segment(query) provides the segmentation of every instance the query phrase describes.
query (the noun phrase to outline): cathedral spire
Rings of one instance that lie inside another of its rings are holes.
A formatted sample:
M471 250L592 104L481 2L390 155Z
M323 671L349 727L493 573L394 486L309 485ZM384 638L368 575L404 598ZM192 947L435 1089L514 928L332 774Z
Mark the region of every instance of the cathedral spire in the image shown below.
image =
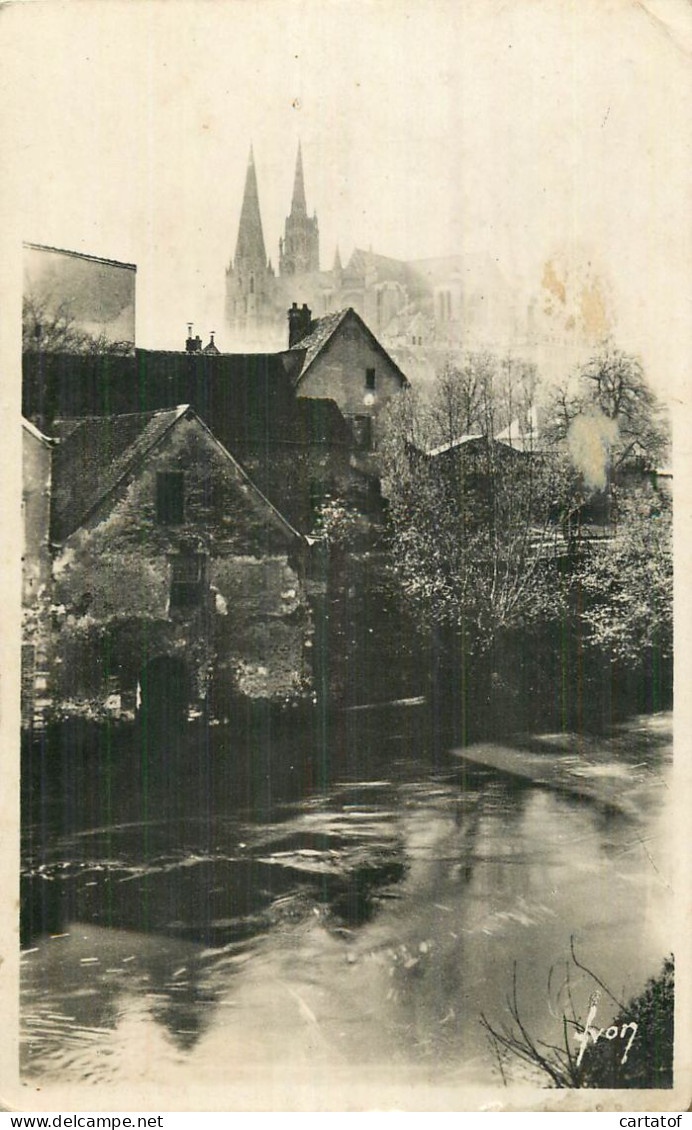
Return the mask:
M291 215L307 215L302 158L302 148L299 140L296 164L293 193L291 208Z
M259 204L253 149L251 144L238 233L235 256L235 260L242 259L249 259L266 266L266 253Z
M279 272L281 276L301 275L319 270L319 228L316 214L311 217L307 215L301 143L298 146L291 211L285 222L284 236L279 245Z

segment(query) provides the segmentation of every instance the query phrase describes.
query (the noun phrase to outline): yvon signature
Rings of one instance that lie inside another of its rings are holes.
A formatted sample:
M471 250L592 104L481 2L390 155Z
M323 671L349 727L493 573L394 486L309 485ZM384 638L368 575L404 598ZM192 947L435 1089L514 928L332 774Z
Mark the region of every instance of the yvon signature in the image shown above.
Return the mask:
M576 1062L580 1065L590 1038L595 1046L602 1037L610 1041L617 1039L626 1041L620 1063L624 1066L638 1030L637 1022L632 1021L624 1023L621 1026L614 1024L606 1029L591 1027L596 1017L597 1007L600 994L594 994L591 998L589 1012L584 1030L576 1033L574 1037L580 1046ZM629 1031L629 1039L626 1038Z

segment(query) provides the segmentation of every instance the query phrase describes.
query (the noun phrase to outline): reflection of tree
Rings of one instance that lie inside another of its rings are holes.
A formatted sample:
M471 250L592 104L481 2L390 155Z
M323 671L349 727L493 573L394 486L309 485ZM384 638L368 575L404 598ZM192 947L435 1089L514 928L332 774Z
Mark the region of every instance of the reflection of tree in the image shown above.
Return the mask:
M151 1015L155 1021L165 1027L176 1046L185 1051L191 1049L210 1026L214 1013L213 1007L217 1002L218 994L207 977L203 977L198 963L190 964L184 969L171 971L162 961L157 963L152 975L156 986L151 1006Z
M155 1047L155 1024L165 1030L166 1037L184 1051L194 1046L214 1019L214 1006L219 994L200 959L200 951L182 943L132 932L95 928L91 923L74 921L64 925L65 937L44 943L43 950L34 953L23 969L22 982L23 1069L34 1074L49 1072L52 1065L69 1061L71 1073L93 1077L113 1066L112 1054L132 1031L134 1026L147 1028L146 1043ZM97 955L99 962L85 963Z

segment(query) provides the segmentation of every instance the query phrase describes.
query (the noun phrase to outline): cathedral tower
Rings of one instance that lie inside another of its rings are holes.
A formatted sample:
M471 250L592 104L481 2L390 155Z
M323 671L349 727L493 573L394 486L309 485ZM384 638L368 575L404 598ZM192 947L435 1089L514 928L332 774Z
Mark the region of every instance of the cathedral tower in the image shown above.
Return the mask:
M285 237L279 241L279 272L281 276L299 275L311 272L319 271L319 237L317 215L309 217L307 213L301 146L299 142L297 157L291 211L285 222Z
M267 329L271 326L273 317L274 273L271 262L267 259L262 226L253 151L251 146L246 177L235 255L226 272L226 318L236 344L247 345L261 344Z

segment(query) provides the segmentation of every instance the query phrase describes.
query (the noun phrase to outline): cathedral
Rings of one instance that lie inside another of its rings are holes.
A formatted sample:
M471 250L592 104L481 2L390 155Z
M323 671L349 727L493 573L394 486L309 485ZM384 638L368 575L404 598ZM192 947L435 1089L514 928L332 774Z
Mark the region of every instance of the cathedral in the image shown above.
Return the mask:
M277 271L265 247L254 155L250 148L235 253L226 270L225 314L229 349L250 352L286 349L286 312L295 303L307 305L316 319L351 306L385 346L403 352L400 361L415 362L412 353L432 354L459 346L480 348L497 337L500 326L511 321L513 312L508 306L508 287L495 262L484 256L455 255L405 262L356 247L344 266L336 248L331 269L320 270L319 228L317 215L308 213L302 151L298 145L292 198L278 250Z
M279 244L277 274L266 251L261 218L256 171L252 149L250 153L234 257L226 269L226 321L232 348L251 351L286 348L286 312L293 302L306 303L317 317L337 310L341 296L340 278L341 270L337 251L334 271L320 271L319 228L316 214L309 215L307 207L301 145L298 146L293 191L290 209Z

